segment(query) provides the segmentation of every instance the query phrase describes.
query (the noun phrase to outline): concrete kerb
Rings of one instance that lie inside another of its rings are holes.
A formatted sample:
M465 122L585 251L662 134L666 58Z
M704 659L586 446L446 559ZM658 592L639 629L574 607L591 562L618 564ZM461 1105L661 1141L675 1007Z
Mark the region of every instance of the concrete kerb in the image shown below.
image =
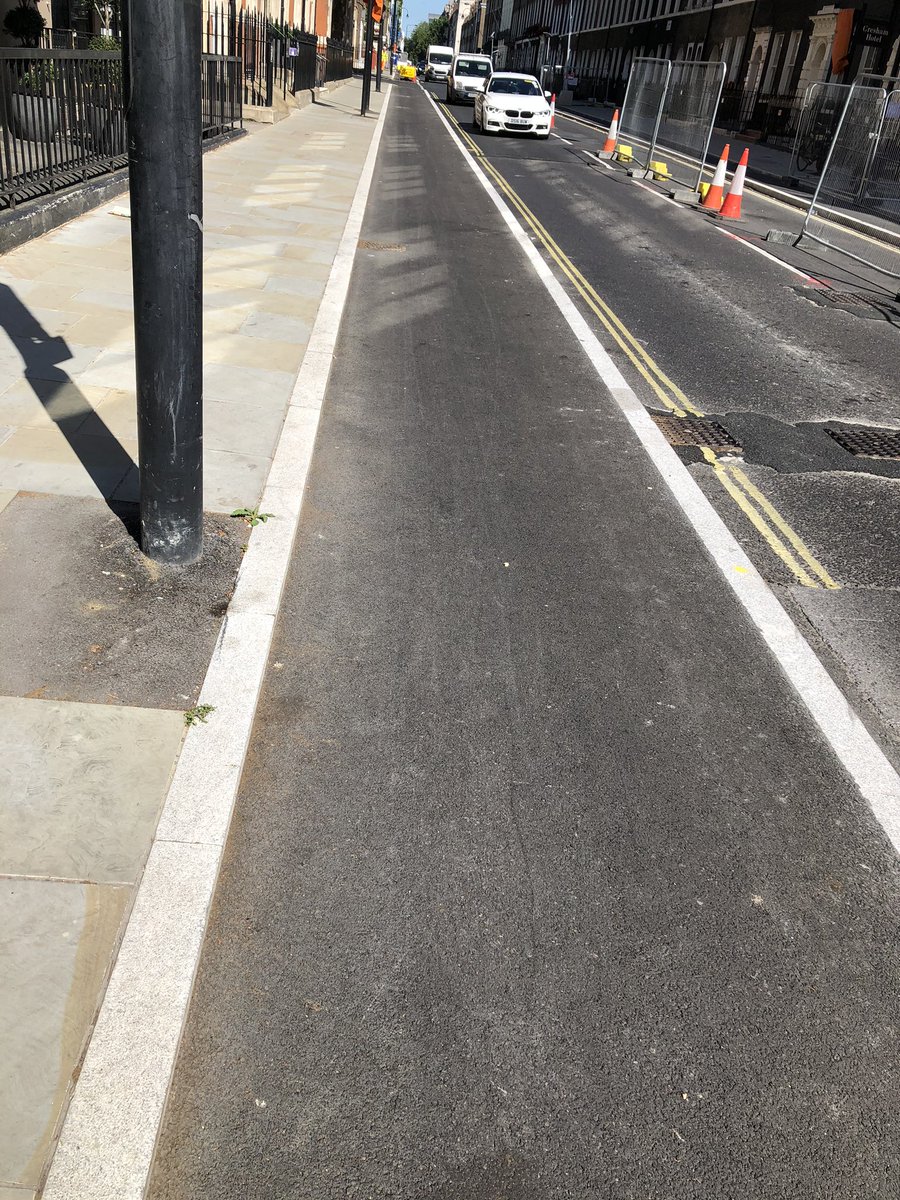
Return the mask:
M784 189L781 178L777 184L747 173L746 188L788 205L804 213L808 211L812 198ZM900 246L900 234L866 222L846 214L829 212L828 219L837 225L883 242L894 247ZM599 130L608 129L606 125L589 119L580 114L566 112L560 114L571 120ZM695 204L696 200L679 193L671 197L689 205ZM669 155L687 162L696 162L674 151L666 150ZM612 157L596 151L593 156L601 160ZM725 176L730 182L733 177L734 171L729 170ZM704 170L711 174L712 168L705 166Z
M275 515L252 530L232 600L199 698L216 709L208 724L188 732L161 815L156 836L43 1191L44 1200L142 1200L145 1190L202 946L205 927L247 749L297 525L317 427L390 98L387 91L292 397L259 509Z

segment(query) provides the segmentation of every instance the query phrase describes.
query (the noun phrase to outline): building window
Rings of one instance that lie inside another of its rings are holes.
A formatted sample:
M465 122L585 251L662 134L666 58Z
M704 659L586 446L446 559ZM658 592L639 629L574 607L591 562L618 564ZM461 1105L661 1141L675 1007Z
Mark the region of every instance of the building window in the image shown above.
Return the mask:
M784 62L778 85L778 92L783 95L788 93L791 89L793 76L799 51L800 42L802 37L802 31L795 30L790 35Z
M780 32L773 36L771 43L768 61L761 89L763 96L772 94L784 39L784 34Z

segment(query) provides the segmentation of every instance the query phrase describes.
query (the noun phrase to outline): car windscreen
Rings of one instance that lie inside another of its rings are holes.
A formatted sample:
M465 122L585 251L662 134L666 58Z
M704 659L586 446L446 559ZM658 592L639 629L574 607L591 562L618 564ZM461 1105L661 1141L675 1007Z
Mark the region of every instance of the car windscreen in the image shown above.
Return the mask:
M433 53L429 55L429 62L437 64L449 64L452 60L452 54L440 53Z
M456 66L455 73L460 76L471 77L487 77L491 72L491 64L485 61L481 61L459 60Z
M493 93L524 96L538 96L542 95L540 88L535 81L524 79L495 79L490 84L488 90Z

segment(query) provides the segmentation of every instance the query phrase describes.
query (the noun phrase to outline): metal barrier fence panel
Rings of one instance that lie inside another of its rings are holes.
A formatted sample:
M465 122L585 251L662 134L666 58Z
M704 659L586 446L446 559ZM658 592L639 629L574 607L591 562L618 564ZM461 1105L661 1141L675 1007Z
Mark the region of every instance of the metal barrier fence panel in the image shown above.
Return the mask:
M807 88L803 98L803 105L792 150L792 155L789 173L795 177L820 175L850 90L850 84L815 82Z
M676 60L671 63L671 71L656 140L656 159L664 158L671 178L694 191L698 189L725 81L726 65L723 61L688 61ZM669 150L686 158L668 155Z
M666 59L636 58L632 65L621 113L617 146L631 146L634 162L646 168L652 157L673 64Z
M812 201L799 237L814 241L894 278L900 278L900 90L854 83L849 91ZM876 227L876 234L866 239L848 238L834 217L850 221L863 229Z

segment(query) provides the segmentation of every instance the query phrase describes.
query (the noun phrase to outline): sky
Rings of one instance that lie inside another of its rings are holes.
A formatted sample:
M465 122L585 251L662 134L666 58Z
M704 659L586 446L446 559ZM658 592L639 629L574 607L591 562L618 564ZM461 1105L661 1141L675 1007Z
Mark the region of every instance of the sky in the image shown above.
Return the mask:
M412 32L416 25L428 18L430 14L442 12L446 0L404 0L403 24L406 32Z

